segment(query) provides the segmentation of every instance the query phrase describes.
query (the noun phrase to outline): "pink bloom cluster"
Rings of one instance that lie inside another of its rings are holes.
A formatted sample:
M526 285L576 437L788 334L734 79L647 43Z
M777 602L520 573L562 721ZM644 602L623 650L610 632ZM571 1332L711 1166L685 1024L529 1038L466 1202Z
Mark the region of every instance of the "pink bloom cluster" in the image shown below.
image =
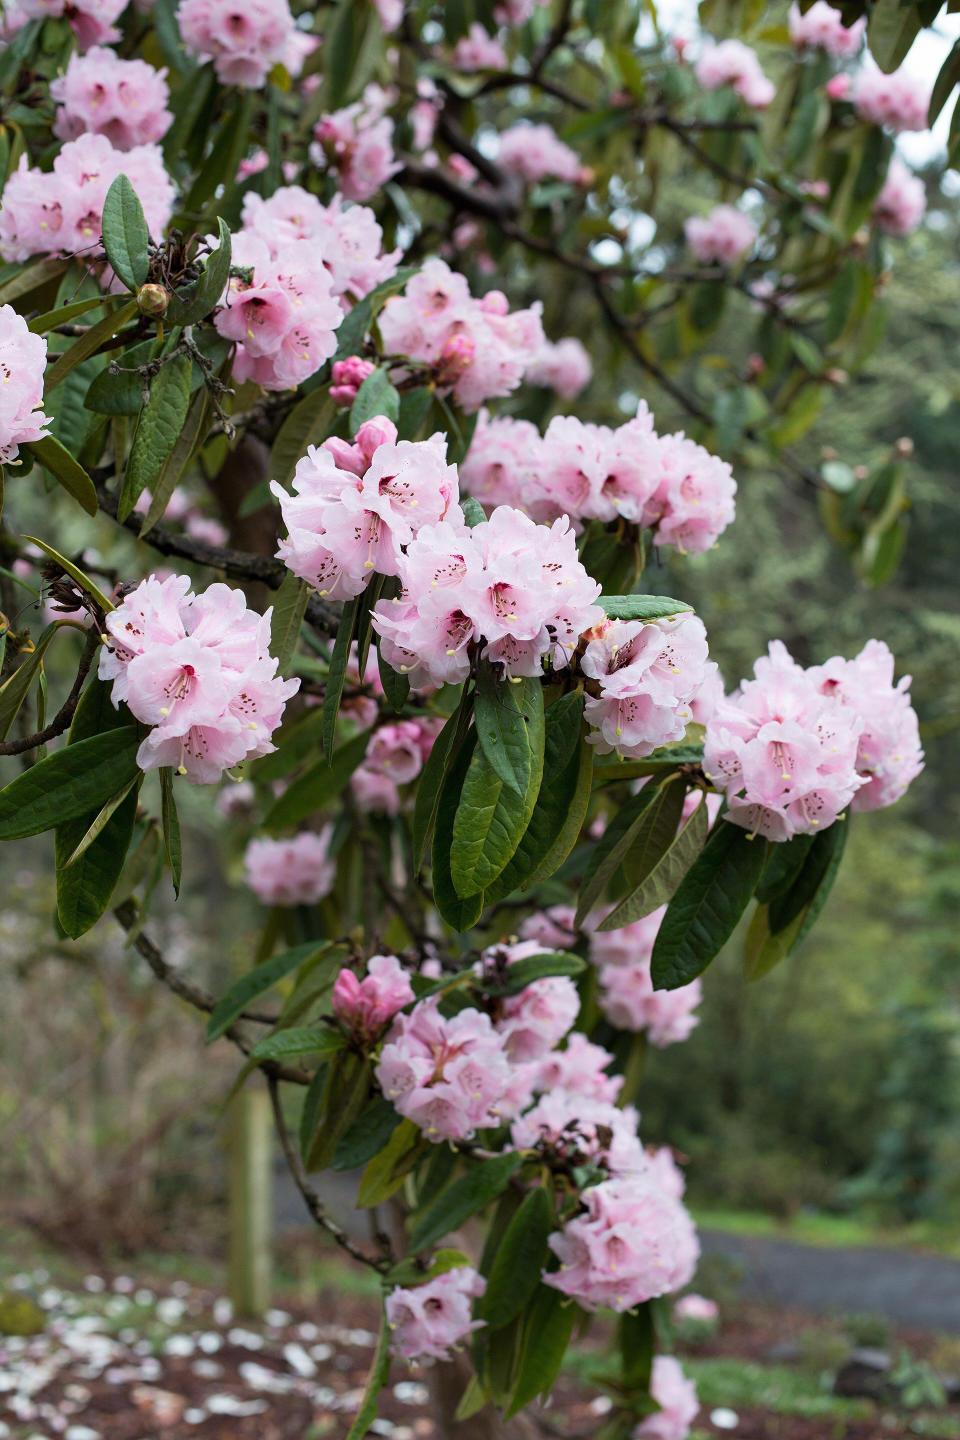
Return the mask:
M502 666L506 675L539 676L545 659L560 667L568 664L581 634L604 618L596 602L600 589L578 559L574 535L566 519L557 520L552 527L539 526L520 512L505 506L494 511L491 519L470 529L451 521L424 527L408 547L400 568L403 589L400 598L377 605L372 622L381 639L381 655L393 668L410 675L411 685L459 683L469 674L472 655L479 646L483 657Z
M398 1015L391 1027L376 1067L376 1078L385 1096L390 1099L401 1115L412 1120L431 1142L469 1138L477 1129L500 1124L499 1109L511 1081L511 1069L504 1045L489 1016L473 1008L464 1009L449 1020L440 1014L436 1001L424 1001L408 1014Z
M365 99L346 108L323 115L314 130L314 141L309 150L311 160L321 169L329 169L335 177L339 191L348 201L365 201L373 197L402 166L393 153L393 121L386 116L378 104L368 104Z
M65 144L49 172L29 167L26 155L21 156L18 168L8 178L0 207L0 256L9 261L24 261L34 254L90 251L100 244L103 203L111 183L123 172L133 178L151 236L158 240L171 217L176 191L165 170L160 149L155 145L139 145L126 152L115 149L105 135L85 134Z
M309 241L292 241L275 258L267 242L242 231L234 240L233 264L251 271L249 278L232 275L214 324L221 335L237 343L232 375L240 384L250 379L271 392L295 387L312 374L337 350L336 331L344 316L328 271L318 266L315 248Z
M506 173L516 175L529 185L548 178L575 183L589 182L591 172L583 167L577 153L562 141L550 125L521 120L512 125L500 135L498 157L500 166Z
M490 35L480 23L475 21L469 27L467 34L459 39L453 50L452 61L455 68L469 73L485 69L497 71L505 70L508 64L507 57L500 39Z
M675 1357L668 1355L654 1356L651 1374L650 1394L660 1407L658 1411L644 1418L633 1432L631 1440L686 1440L700 1407L694 1382L686 1378L680 1364Z
M597 637L589 642L581 660L581 668L599 690L599 695L588 693L584 714L593 731L588 738L601 754L613 752L639 759L664 745L680 740L692 718L691 703L703 681L707 659L706 630L698 617L685 613L651 622L609 621Z
M277 840L266 837L252 839L246 849L244 859L247 883L264 904L278 906L314 904L331 892L337 870L329 854L332 826L327 825L318 833L304 831L292 838Z
M584 1034L575 1031L569 1035L564 1049L552 1051L537 1066L532 1088L541 1091L564 1090L586 1099L611 1103L616 1100L623 1083L623 1076L606 1074L614 1058L600 1046L588 1040Z
M506 395L516 389L544 341L539 302L528 309L510 312L505 295L495 290L478 299L471 296L465 276L452 271L442 259L431 259L408 283L403 294L389 299L380 314L379 325L386 350L430 368L440 389L452 391L458 404L467 410L475 410L487 399Z
M699 1021L694 1012L703 997L700 979L673 990L654 990L650 972L652 950L666 907L662 907L649 915L613 931L593 933L591 944L591 960L599 967L600 1007L610 1023L620 1029L645 1033L651 1044L659 1048L686 1040Z
M298 73L303 57L296 29L287 0L222 0L181 0L176 14L182 39L189 53L213 61L217 77L223 84L252 88L260 88L275 65L284 64L291 73Z
M324 270L329 275L332 291L345 311L357 300L395 273L401 251L382 252L382 231L371 208L356 205L344 207L339 195L327 206L299 186L284 186L266 200L252 192L244 197L241 232L234 236L234 255L243 254L243 246L249 238L266 244L272 262L285 260L289 247L296 241L310 241L315 280ZM249 263L241 258L236 264Z
M764 109L771 103L776 92L775 85L764 74L755 52L742 42L731 38L705 49L695 65L695 77L704 90L712 91L729 84L750 108Z
M373 813L398 814L401 802L399 788L415 779L422 769L443 723L442 717L425 717L411 720L402 720L380 727L372 738L364 761L354 772L351 778L352 793L362 808Z
M593 374L593 366L589 355L581 341L574 337L566 337L555 343L545 340L526 372L525 378L528 383L554 390L562 399L569 400L579 395L589 383Z
M625 1175L642 1171L647 1163L646 1153L637 1135L638 1114L632 1106L623 1107L566 1089L550 1089L540 1097L531 1109L514 1121L511 1127L511 1144L518 1149L546 1148L565 1159L578 1164L589 1159L603 1165L611 1175Z
M330 396L339 406L350 407L355 399L363 382L376 368L374 364L357 356L351 356L345 360L335 362L332 367Z
M113 682L112 703L126 702L135 718L152 728L138 749L137 764L144 770L172 765L196 783L215 783L226 769L274 750L270 737L280 722L286 702L299 686L299 681L277 677L277 661L268 654L272 608L262 616L248 610L243 592L217 582L200 595L191 593L189 577L173 575L166 579L147 578L106 619L107 641L100 652L99 678Z
M413 1001L414 994L409 978L397 957L390 955L374 955L366 962L366 974L361 981L352 970L344 968L340 971L334 984L332 996L332 1011L360 1045L368 1047L375 1042L400 1010Z
M621 1312L690 1283L700 1251L694 1225L681 1200L662 1185L658 1169L650 1164L638 1173L607 1180L585 1191L582 1210L548 1241L560 1262L560 1269L543 1274L545 1283L571 1296L589 1311L602 1306Z
M113 23L125 8L128 0L18 0L17 8L24 21L35 18L67 16L81 51L96 45L110 44L120 38L120 33Z
M928 128L929 86L901 70L886 74L879 70L865 69L856 76L853 89L853 103L858 116L869 123L886 127L894 133L910 131L923 131Z
M795 3L791 7L788 18L790 39L797 48L819 48L836 57L847 57L856 54L860 47L866 27L866 21L861 18L848 27L843 24L841 14L824 0L817 1L803 14Z
M574 907L565 905L556 905L527 917L522 923L519 933L522 940L536 940L544 950L560 950L572 948L576 940L575 917Z
M167 106L169 95L165 69L158 71L143 60L122 60L109 48L96 46L82 56L72 55L64 75L50 81L50 96L59 106L54 125L54 134L63 140L73 139L87 132L104 134L117 150L125 151L160 140L174 118Z
M398 1357L412 1361L428 1362L450 1360L452 1351L466 1337L486 1322L471 1319L471 1301L485 1294L486 1280L470 1266L458 1266L421 1285L411 1288L395 1288L387 1297L385 1303L386 1320L391 1331L391 1350Z
M616 429L582 422L574 416L554 417L542 438L532 423L504 417L490 419L483 411L460 473L466 489L486 507L506 504L527 510L535 520L548 521L565 514L577 524L594 518L607 522L621 517L643 528L651 528L655 544L676 546L681 552L701 553L713 545L734 516L736 486L730 465L682 434L657 436L651 415L642 401L637 416Z
M47 345L44 337L30 333L26 320L8 304L0 307L0 463L8 464L17 461L19 445L38 440L47 434L48 417L42 411Z
M757 238L757 230L753 220L732 206L721 203L707 215L690 217L684 223L684 231L688 247L696 259L703 264L717 263L729 267L754 248Z
M909 169L897 155L893 156L886 179L873 205L873 218L879 228L894 236L903 237L913 232L922 222L926 209L926 192L922 180Z
M689 1321L710 1324L716 1323L719 1317L719 1309L715 1301L696 1293L688 1293L678 1299L673 1308L672 1316L675 1321Z
M521 1065L540 1060L563 1039L575 1022L580 1006L576 985L568 976L552 976L533 981L517 994L504 998L495 1026L511 1061ZM530 939L493 946L484 951L478 968L480 975L504 977L510 965L544 952L540 941Z
M296 574L330 599L347 599L362 592L374 573L393 575L405 573L404 547L409 547L422 528L430 532L450 511L459 518L457 470L446 461L446 440L440 433L423 442L396 441L396 427L383 416L362 424L352 445L335 437L309 450L296 467L291 496L275 481L272 488L279 501L289 536L280 542L278 556Z
M771 840L786 840L798 833L812 834L835 822L864 782L857 770L858 745L862 724L856 710L822 688L817 670L806 670L794 662L781 642L774 642L754 666L754 679L746 681L718 707L706 726L704 768L709 778L726 790L728 819Z

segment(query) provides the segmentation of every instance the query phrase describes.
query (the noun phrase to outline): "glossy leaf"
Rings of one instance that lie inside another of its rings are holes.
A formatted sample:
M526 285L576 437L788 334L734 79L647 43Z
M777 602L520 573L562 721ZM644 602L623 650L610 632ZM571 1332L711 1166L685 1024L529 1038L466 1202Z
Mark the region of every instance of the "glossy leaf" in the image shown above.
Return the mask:
M828 893L838 870L845 846L848 832L848 821L840 819L816 835L806 852L802 865L789 887L772 898L769 907L769 920L771 932L775 934L787 928L796 917L816 900L825 885ZM821 905L827 897L824 893Z
M365 1165L386 1146L402 1118L388 1099L382 1098L375 1101L356 1118L344 1134L337 1146L332 1163L333 1170L350 1170Z
M530 724L538 727L530 749L530 764L522 794L508 788L490 763L480 745L474 749L464 782L453 826L450 871L455 890L461 898L467 899L481 892L497 878L515 853L530 821L539 791L543 768L542 711L531 710Z
M548 1238L553 1226L553 1207L547 1188L538 1186L530 1191L514 1215L498 1246L479 1314L491 1329L498 1329L514 1320L533 1295L549 1255Z
M538 679L524 676L518 683L508 682L493 666L481 665L477 679L475 698L475 722L481 749L494 771L507 787L522 796L527 792L533 769L543 773L544 727L543 689Z
M505 1418L511 1418L539 1395L546 1395L553 1387L568 1347L574 1326L582 1314L578 1306L556 1289L540 1284L524 1317L523 1338L517 1382Z
M161 797L161 822L164 848L167 865L170 871L175 894L179 897L181 881L182 859L182 847L180 826L174 790L174 773L171 767L163 767L160 771Z
M352 404L349 423L351 435L355 435L360 426L378 416L384 416L395 422L399 415L400 396L390 381L388 368L380 367L367 376L362 383Z
M0 790L0 841L39 833L96 810L137 774L136 753L139 746L139 734L136 726L126 726L118 730L96 735L49 755Z
M270 990L282 979L305 962L323 953L330 948L330 941L310 941L271 957L242 975L216 1004L208 1020L205 1037L208 1044L221 1037L253 1001Z
M118 502L117 517L121 522L129 516L144 489L152 487L160 475L184 428L190 401L191 361L186 355L178 355L163 367L151 382L149 399L140 414L124 475L122 488Z
M209 405L209 399L206 389L202 388L192 398L185 423L180 431L157 479L151 487L151 500L140 529L140 536L144 537L163 516L171 498L178 485L200 439Z
M40 671L47 648L62 627L53 622L45 628L36 642L32 651L25 656L0 687L0 740L6 739L19 711Z
M410 1237L410 1251L415 1254L427 1248L457 1229L470 1217L496 1197L506 1186L522 1165L523 1157L516 1153L507 1153L472 1165L468 1172L443 1191L429 1209L414 1222Z
M607 885L619 867L645 822L652 807L657 811L665 803L664 794L674 781L670 780L656 784L648 784L637 794L630 797L614 816L595 845L583 872L576 913L576 925L580 925L603 894Z
M693 813L669 847L640 883L632 890L598 926L599 931L610 931L632 923L668 903L704 846L709 828L709 816L705 802L702 798Z
M266 1059L275 1060L285 1060L308 1055L327 1058L344 1048L345 1039L341 1032L324 1023L306 1026L292 1026L279 1029L258 1042L250 1053L250 1059L257 1061Z
M273 831L296 824L310 814L330 803L347 784L356 768L364 759L371 732L366 731L352 738L334 752L331 761L321 758L308 768L299 779L274 801L264 818L263 825L266 830Z
M270 652L278 661L278 673L286 676L298 641L309 594L307 584L289 571L274 596L271 629Z
M578 976L588 967L580 956L568 951L545 952L541 954L531 955L518 960L509 966L506 979L500 984L476 981L478 987L486 994L497 996L509 996L519 993L535 981L553 976Z
M26 446L40 463L77 502L88 515L96 515L98 508L97 494L93 483L86 471L54 435L50 434L39 440L27 442Z
M287 488L299 461L311 445L318 445L328 437L339 412L339 408L325 389L318 389L307 395L294 406L281 427L271 448L269 463L269 477Z
M127 174L119 174L111 184L104 200L102 214L102 240L109 262L119 278L131 291L135 291L146 282L149 274L149 232L141 203Z
M44 395L48 395L78 366L96 352L122 330L125 325L139 313L135 299L120 307L95 324L67 350L63 352L48 370L44 378Z
M99 589L89 576L65 556L44 541L35 536L25 535L23 538L39 548L61 567L63 571L71 577L81 590L85 592L106 614L116 608L105 594Z

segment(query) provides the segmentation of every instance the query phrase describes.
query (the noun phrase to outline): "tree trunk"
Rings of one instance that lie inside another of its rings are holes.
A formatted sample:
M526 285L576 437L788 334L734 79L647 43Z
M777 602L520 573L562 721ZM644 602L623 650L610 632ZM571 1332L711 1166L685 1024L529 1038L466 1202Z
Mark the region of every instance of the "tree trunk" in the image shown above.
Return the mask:
M454 1416L472 1375L472 1368L466 1356L457 1354L450 1362L433 1365L425 1374L430 1394L433 1417L437 1425L440 1440L543 1440L544 1432L530 1415L523 1414L505 1423L491 1404L467 1420L457 1421Z

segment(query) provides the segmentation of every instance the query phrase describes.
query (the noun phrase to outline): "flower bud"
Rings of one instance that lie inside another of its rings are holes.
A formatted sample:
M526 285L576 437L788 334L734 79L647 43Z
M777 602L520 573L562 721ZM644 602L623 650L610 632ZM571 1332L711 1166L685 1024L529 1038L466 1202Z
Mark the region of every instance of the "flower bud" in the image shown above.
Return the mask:
M171 297L169 292L164 286L153 283L149 283L140 287L137 293L137 304L141 313L150 317L160 319L166 314Z
M904 436L897 439L894 445L894 453L900 457L907 457L913 454L915 446L911 437Z

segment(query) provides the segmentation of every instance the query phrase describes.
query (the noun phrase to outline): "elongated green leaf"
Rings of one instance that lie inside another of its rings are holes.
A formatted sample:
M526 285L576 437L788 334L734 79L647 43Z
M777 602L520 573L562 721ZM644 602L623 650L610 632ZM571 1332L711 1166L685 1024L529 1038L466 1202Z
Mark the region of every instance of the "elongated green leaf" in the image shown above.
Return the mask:
M709 818L706 802L702 799L673 842L645 877L597 927L602 931L610 931L634 922L669 902L687 872L704 847L709 829Z
M161 369L151 383L149 400L140 414L118 501L117 517L121 522L129 516L144 489L152 486L160 475L184 428L190 401L191 360L185 355L178 355Z
M43 335L103 304L103 296L96 296L75 301L39 315L28 323L30 333Z
M473 927L482 914L484 899L482 891L466 900L460 896L454 886L451 871L451 858L453 847L453 833L464 783L472 758L476 741L475 729L471 729L454 755L449 769L442 783L437 802L431 856L431 866L434 901L441 915L452 928L461 933Z
M0 841L39 833L96 810L138 772L135 757L139 742L137 727L129 726L106 734L97 735L48 756L0 790Z
M349 660L351 643L356 629L362 597L358 596L346 603L343 608L328 672L323 701L322 742L328 765L333 763L335 729Z
M97 839L108 824L112 816L126 798L133 787L139 783L138 778L131 780L114 796L102 806L91 823L86 829L74 849L66 854L66 858L57 862L57 869L66 869L74 865Z
M524 957L508 967L503 983L498 984L476 981L477 986L489 995L506 996L517 994L535 981L552 976L577 976L587 968L586 963L580 956L568 951L555 951Z
M220 300L227 286L232 259L232 242L229 228L221 217L217 217L219 236L218 246L209 254L199 279L182 294L175 294L170 301L167 313L167 321L173 325L193 325L206 317Z
M530 767L522 794L509 789L490 763L481 747L474 750L461 794L453 826L450 872L457 894L465 899L480 893L499 876L515 853L530 821L539 791L543 768L542 712L531 708L530 724L538 729L530 750Z
M546 1187L540 1186L530 1191L514 1216L499 1245L483 1299L480 1315L494 1331L514 1320L531 1298L540 1281L540 1274L549 1256L548 1239L553 1223L553 1208Z
M351 1124L336 1147L332 1163L333 1170L349 1170L365 1165L385 1147L396 1129L401 1123L401 1118L389 1100L382 1098L371 1103Z
M160 772L161 792L161 817L162 831L166 861L170 871L175 894L179 896L181 880L182 860L182 846L179 820L174 790L174 773L171 767L163 767Z
M433 830L442 786L453 761L458 733L461 738L466 729L459 709L448 718L436 739L420 775L414 804L413 839L414 868L420 870Z
M403 289L411 278L418 273L418 266L409 266L398 269L392 277L382 282L356 304L344 318L337 331L338 348L333 361L342 360L360 352L365 337L369 331L374 319L388 299ZM415 438L412 436L404 436L400 438ZM431 401L433 392L429 392Z
M663 776L669 771L684 765L701 765L703 758L703 743L683 743L663 747L645 759L637 761L618 759L614 757L597 757L594 766L594 782L596 786L631 781L642 776Z
M804 866L814 839L814 835L796 835L789 841L771 845L766 866L760 883L757 888L757 899L761 904L765 904L790 890Z
M268 784L283 778L312 755L319 754L321 747L321 731L322 715L319 709L313 707L298 715L273 735L277 749L257 762L251 776L258 782Z
M99 350L101 346L114 337L139 312L135 299L120 307L95 324L67 350L59 357L46 373L44 381L44 395L48 395L80 364Z
M646 1302L635 1309L622 1314L618 1321L618 1339L621 1361L621 1374L624 1385L629 1392L644 1392L649 1390L656 1339L651 1302Z
M149 232L141 203L129 178L121 173L110 185L104 201L102 215L102 238L107 257L115 272L129 290L136 290L146 282L149 272Z
M411 1120L403 1120L395 1127L387 1141L379 1151L369 1159L358 1186L357 1203L360 1208L368 1208L382 1203L399 1189L410 1170L429 1145L416 1125Z
M6 739L17 715L35 679L39 673L46 650L60 627L53 623L46 627L36 642L33 651L27 655L0 688L0 740Z
M597 843L584 869L577 905L576 922L578 926L598 901L645 823L651 808L655 810L663 804L664 791L673 783L672 778L664 782L650 783L625 803L609 823Z
M394 422L398 419L400 399L399 393L391 383L388 367L380 367L367 376L361 385L353 402L350 413L350 435L355 435L360 426L378 416L385 416Z
M158 341L154 338L131 347L124 351L115 374L108 365L97 373L89 384L84 396L84 408L100 414L136 417L143 405L144 381L138 369L155 358L159 350Z
M151 487L151 501L140 529L140 537L145 536L154 525L163 517L170 500L180 481L196 445L201 438L205 419L209 405L209 397L205 387L193 396L184 426L178 435L159 476Z
M324 1093L322 1110L308 1150L306 1166L309 1172L329 1168L340 1141L367 1104L371 1085L371 1063L368 1058L353 1051L342 1051L329 1065L327 1083Z
M541 1284L538 1288L524 1318L522 1347L516 1384L506 1415L507 1419L518 1413L537 1396L549 1393L559 1373L576 1321L582 1314L580 1308L559 1291Z
M73 259L57 256L46 256L32 262L0 284L0 304L6 304L43 286L69 269ZM49 376L45 383L45 389L49 391Z
M77 502L88 515L97 515L98 505L96 490L88 474L63 445L51 434L36 441L26 442L26 446L36 458L54 477L58 482Z
M319 444L328 437L339 412L339 408L325 389L318 389L307 395L291 410L272 445L269 464L269 477L287 488L299 461L306 453L310 446Z
M346 786L357 767L364 759L371 732L366 731L351 739L334 752L330 763L324 757L307 769L302 776L275 801L264 818L264 828L272 831L296 824L314 811L322 809Z
M497 1196L511 1180L523 1163L522 1155L509 1153L472 1165L468 1172L446 1189L414 1225L410 1237L410 1251L415 1254L430 1246L457 1229L471 1216Z
M899 0L875 0L870 16L867 35L869 48L881 69L889 74L900 67L921 27L921 19L916 4L901 4Z
M605 611L608 617L614 619L650 621L692 611L693 607L684 602L666 597L655 595L604 595L599 596L599 603Z
M828 892L839 868L848 835L848 821L839 820L814 837L801 868L789 888L773 897L769 906L769 921L771 933L775 935L788 927L797 916L814 902L825 884Z
M23 538L42 550L64 570L75 582L106 614L116 607L84 572L66 557L38 537L26 535Z
M285 676L288 672L291 660L295 650L306 609L309 592L305 582L288 572L274 598L271 625L270 652L278 660L278 673Z
M516 685L501 677L491 665L483 664L478 674L475 698L475 718L480 746L488 762L505 785L519 795L524 795L529 787L532 768L543 772L544 724L543 690L538 678L523 677Z
M749 982L754 982L769 973L787 954L794 944L804 917L802 910L784 929L775 934L771 933L769 922L769 905L761 903L757 905L748 928L744 944L744 977Z
M646 812L621 863L623 872L629 886L636 888L659 862L676 838L686 796L686 783L682 776L669 781L659 783L657 795Z
M682 881L669 905L655 942L650 966L655 989L673 989L687 984L703 972L728 939L747 906L761 876L766 854L765 843L751 838L743 828L721 819L716 825L705 848Z
M183 204L183 215L192 219L199 218L210 200L214 197L219 186L232 184L247 143L253 100L251 90L245 90L231 98L228 113L224 115L213 147L200 169Z
M391 1358L389 1345L390 1331L384 1314L381 1325L376 1349L358 1413L350 1429L347 1440L362 1440L368 1433L371 1425L376 1418L378 1397L389 1377Z
M269 958L241 976L217 1003L210 1015L206 1029L206 1042L211 1043L221 1037L253 1001L268 991L283 978L306 961L325 952L329 948L330 942L310 941Z
M401 713L409 696L410 686L408 677L395 670L384 659L382 654L378 652L378 665L379 675L384 694L396 713Z
M124 866L136 819L139 795L139 779L133 779L129 783L101 827L77 857L77 851L91 832L92 825L74 846L78 833L87 824L85 815L64 823L55 832L55 849L57 860L57 912L60 925L70 938L79 938L97 922L108 907ZM65 859L72 845L74 854Z
M328 59L324 67L325 109L335 110L362 87L361 58L371 39L375 39L378 32L378 21L372 7L359 6L348 0L341 0L331 13L324 39L324 54Z
M276 1031L259 1042L250 1053L250 1059L257 1061L265 1059L282 1060L308 1055L327 1058L343 1048L346 1042L342 1033L321 1022L315 1025L285 1028Z

